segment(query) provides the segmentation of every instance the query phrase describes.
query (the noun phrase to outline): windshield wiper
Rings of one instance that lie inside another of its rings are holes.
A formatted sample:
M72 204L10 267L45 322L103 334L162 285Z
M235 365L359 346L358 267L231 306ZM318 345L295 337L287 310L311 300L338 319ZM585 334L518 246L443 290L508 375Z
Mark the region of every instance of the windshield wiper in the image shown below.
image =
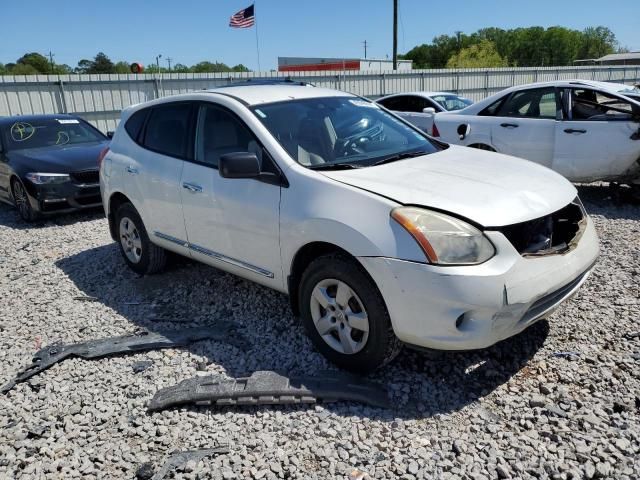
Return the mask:
M323 164L318 164L306 167L313 170L335 170L352 169L363 168L359 165L347 163L325 163Z
M430 152L422 151L413 151L409 152L405 152L386 157L372 164L373 166L380 165L397 161L405 159L412 158L428 154Z

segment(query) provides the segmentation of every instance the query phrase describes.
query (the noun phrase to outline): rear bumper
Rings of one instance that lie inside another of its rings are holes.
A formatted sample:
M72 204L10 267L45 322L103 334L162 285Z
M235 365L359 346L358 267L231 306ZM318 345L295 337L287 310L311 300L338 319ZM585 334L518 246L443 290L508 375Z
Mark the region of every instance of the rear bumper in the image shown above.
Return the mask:
M587 226L577 246L567 254L523 259L500 232L487 232L496 247L496 256L482 265L457 267L442 267L387 258L359 257L360 261L377 284L387 305L395 333L402 342L421 347L448 350L467 350L487 347L516 334L547 315L573 295L587 279L599 253L599 243L593 222L589 218Z

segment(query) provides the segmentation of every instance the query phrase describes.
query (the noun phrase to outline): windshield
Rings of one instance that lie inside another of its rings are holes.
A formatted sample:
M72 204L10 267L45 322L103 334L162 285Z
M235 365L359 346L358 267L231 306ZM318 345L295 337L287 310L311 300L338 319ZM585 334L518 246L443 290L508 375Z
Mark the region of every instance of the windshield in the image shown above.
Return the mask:
M82 120L70 118L47 118L35 120L20 121L1 127L1 131L7 150L15 150L46 147L59 147L107 140L102 134Z
M329 166L347 165L354 168L369 166L393 156L404 153L432 153L442 148L417 131L379 108L376 104L354 97L330 97L297 100L261 105L253 109L255 114L293 159L302 165L311 168L321 168Z
M446 111L453 111L462 109L467 107L473 104L472 100L454 95L436 95L431 98L443 107Z

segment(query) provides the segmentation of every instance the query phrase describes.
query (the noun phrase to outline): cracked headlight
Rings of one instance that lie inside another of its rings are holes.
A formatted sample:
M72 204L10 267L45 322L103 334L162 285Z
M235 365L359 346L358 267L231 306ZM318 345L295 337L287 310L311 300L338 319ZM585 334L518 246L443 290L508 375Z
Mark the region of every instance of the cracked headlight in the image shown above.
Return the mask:
M64 183L70 181L70 178L68 174L50 173L31 173L26 173L25 177L30 181L35 184L57 184Z
M493 245L483 232L468 223L454 217L442 213L415 207L398 207L391 211L391 217L410 233L421 247L430 263L441 265L473 265L483 263L495 255L495 249Z

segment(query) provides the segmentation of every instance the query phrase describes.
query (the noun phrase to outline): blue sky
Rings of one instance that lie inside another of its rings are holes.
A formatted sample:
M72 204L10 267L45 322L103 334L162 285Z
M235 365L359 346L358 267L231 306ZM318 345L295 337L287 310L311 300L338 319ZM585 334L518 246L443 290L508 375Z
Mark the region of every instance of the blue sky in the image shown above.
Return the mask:
M1 25L0 63L13 62L26 51L55 52L55 62L75 66L80 58L91 58L99 51L103 51L114 60L139 61L145 64L152 63L157 54L172 58L174 63L192 64L202 60L220 61L231 65L242 63L257 70L256 38L254 29L236 30L228 28L229 17L238 10L250 4L252 0L156 0L152 1L130 0L65 0L59 3L48 0L31 0L27 2L5 1L0 10ZM603 24L613 30L621 44L635 50L640 50L640 2L636 0L617 0L613 9L606 2L590 0L538 0L534 1L494 0L400 0L399 49L401 53L440 34L452 34L457 30L469 33L483 27L493 26L505 28L560 25L577 29ZM262 69L276 68L278 56L358 57L363 55L362 41L368 40L370 57L384 58L392 52L392 0L328 0L306 1L280 0L256 0Z

